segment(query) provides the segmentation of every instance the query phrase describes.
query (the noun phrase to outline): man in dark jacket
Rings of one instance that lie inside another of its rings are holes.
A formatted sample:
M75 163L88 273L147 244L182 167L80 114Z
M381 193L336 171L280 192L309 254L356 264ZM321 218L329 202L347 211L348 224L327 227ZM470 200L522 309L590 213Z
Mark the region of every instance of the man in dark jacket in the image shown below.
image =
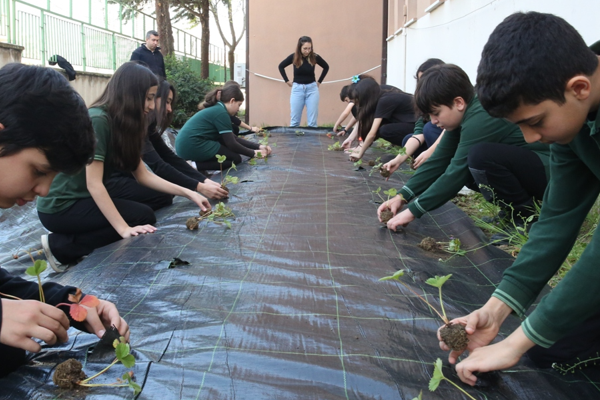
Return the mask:
M158 47L159 39L159 35L157 31L151 30L146 33L146 42L141 44L132 54L130 61L142 61L146 63L152 72L153 72L158 76L166 79L166 74L163 56L160 51L160 47Z

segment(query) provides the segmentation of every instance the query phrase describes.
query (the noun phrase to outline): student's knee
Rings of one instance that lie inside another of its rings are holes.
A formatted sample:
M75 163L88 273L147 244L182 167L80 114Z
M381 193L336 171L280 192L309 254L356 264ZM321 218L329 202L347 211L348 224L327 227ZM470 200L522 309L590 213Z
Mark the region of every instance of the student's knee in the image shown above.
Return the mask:
M468 165L470 169L482 170L486 170L486 165L488 165L490 160L490 156L493 144L491 143L480 143L471 147L468 154Z

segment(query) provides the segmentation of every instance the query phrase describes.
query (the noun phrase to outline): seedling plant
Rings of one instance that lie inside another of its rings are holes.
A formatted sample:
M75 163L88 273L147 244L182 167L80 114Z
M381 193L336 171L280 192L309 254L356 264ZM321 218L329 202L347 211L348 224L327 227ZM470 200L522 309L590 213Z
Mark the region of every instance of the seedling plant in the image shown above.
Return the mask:
M219 202L212 210L205 212L200 211L200 217L191 217L186 221L186 225L188 229L193 230L198 229L199 223L205 219L216 224L224 224L227 228L231 229L231 222L228 220L231 218L236 218L230 207L226 206L223 202Z
M226 171L225 175L223 175L223 163L226 159L226 156L222 156L218 154L216 156L218 162L220 166L221 176L222 177L221 182L221 187L229 193L229 189L227 186L228 183L235 184L239 183L239 178L230 176L229 172L233 169L237 171L236 165L232 162L232 166Z
M427 279L425 283L431 286L439 288L439 299L441 312L436 309L431 303L422 296L413 290L411 287L401 280L405 273L405 270L400 270L393 274L393 275L380 278L380 281L395 280L406 288L431 308L441 319L445 325L440 331L440 335L442 339L452 350L458 351L462 351L467 348L468 340L465 328L462 324L450 324L445 312L442 296L442 287L452 274L444 276L437 276Z
M338 141L337 141L333 144L328 146L328 151L343 151L344 149L342 147L340 142Z
M113 383L88 383L92 380L108 371L111 367L120 362L127 368L132 368L135 364L135 358L130 352L130 346L123 337L114 340L113 345L115 349L115 360L105 368L96 374L88 378L82 370L82 364L75 359L70 359L58 365L53 376L53 382L61 388L72 389L77 386L88 387L98 387L102 386L111 387L129 387L133 390L135 395L141 392L141 388L137 383L133 381L133 371L127 371Z
M438 358L434 364L434 368L433 375L429 383L429 390L433 392L438 388L442 380L446 380L447 381L454 386L469 398L473 400L477 400L470 395L463 389L459 386L443 375L442 366L442 361Z
M381 187L378 187L378 189L372 192L378 195L382 202L383 203L387 202L398 194L396 189L395 188L391 188L383 192L386 196L387 194L387 199L385 199L381 196L380 191L381 193ZM386 224L392 217L393 219L393 214L390 209L386 209L380 213L381 223Z

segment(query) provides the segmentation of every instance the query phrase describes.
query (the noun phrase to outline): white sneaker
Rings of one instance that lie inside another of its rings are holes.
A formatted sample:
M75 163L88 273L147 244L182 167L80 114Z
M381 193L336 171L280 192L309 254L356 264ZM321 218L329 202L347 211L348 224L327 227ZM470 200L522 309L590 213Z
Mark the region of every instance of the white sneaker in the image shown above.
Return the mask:
M53 256L49 246L48 235L41 235L41 242L44 253L47 261L53 270L60 273L65 271L68 267L58 263L58 262Z

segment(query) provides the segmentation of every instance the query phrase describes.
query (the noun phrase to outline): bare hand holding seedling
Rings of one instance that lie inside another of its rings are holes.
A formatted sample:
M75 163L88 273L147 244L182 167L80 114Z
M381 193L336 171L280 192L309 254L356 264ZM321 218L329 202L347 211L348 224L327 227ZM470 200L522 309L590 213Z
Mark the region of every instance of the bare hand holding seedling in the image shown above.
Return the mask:
M387 224L388 229L394 231L400 226L405 227L411 222L415 220L415 217L409 209L406 209L388 221Z
M221 188L220 184L209 179L207 179L202 183L198 182L197 191L205 196L212 199L225 199L228 195L227 191Z

